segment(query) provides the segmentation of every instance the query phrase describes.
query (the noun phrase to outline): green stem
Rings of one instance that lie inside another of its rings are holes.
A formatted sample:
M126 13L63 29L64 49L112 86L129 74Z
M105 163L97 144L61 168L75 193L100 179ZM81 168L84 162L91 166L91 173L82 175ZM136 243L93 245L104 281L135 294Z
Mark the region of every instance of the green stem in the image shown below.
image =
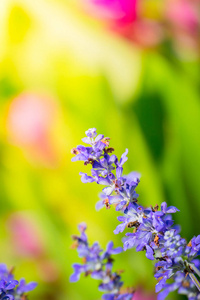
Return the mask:
M195 265L192 265L192 268L195 273L200 277L200 272L196 267Z
M200 291L200 284L196 277L193 273L189 273L189 275L191 279L199 291Z

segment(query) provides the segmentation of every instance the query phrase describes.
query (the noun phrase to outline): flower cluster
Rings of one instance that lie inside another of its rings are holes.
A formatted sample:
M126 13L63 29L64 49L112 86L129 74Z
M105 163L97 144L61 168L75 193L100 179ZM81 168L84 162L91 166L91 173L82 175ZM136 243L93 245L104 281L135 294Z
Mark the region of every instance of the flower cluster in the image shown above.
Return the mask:
M200 299L200 294L195 285L199 288L199 284L194 274L195 273L199 276L200 259L196 259L200 252L200 236L194 238L187 244L186 240L182 238L175 230L171 229L172 230L166 231L163 237L163 244L160 251L162 255L160 261L155 264L156 269L155 276L159 281L156 286L156 292L163 290L159 295L158 299L164 299L171 292L177 289L179 293L187 295L189 300ZM168 279L174 276L174 282L170 284L166 283L167 278Z
M107 248L105 252L101 249L98 243L95 243L91 246L89 246L86 234L85 235L86 225L82 222L78 227L80 232L80 236L72 236L75 241L74 245L77 249L79 255L83 260L83 264L74 264L74 273L71 275L70 280L72 282L76 282L80 277L81 273L84 273L86 276L90 274L92 278L100 280L101 282L98 289L104 293L102 299L107 300L131 300L133 297L133 291L128 290L124 293L121 289L123 283L121 279L120 273L114 272L112 270L113 260L111 256L119 253L123 251L122 247L113 248L113 242L108 242Z
M24 279L21 279L19 283L14 277L12 273L12 269L10 272L7 268L5 264L0 264L0 300L26 300L27 298L26 293L33 290L37 285L35 282L31 282L27 284L26 283Z
M187 244L186 240L180 237L180 227L175 225L171 215L179 210L173 206L168 207L166 202L162 202L160 211L158 205L149 208L145 208L138 203L138 195L135 190L140 181L138 173L133 172L128 175L123 175L123 165L127 160L127 149L119 160L113 153L114 149L109 147L109 138L105 138L102 134L97 136L95 127L85 132L87 137L82 140L90 146L79 146L73 149L73 153L76 155L72 160L83 160L85 164L92 164L91 175L80 173L83 183L93 182L107 186L102 189L101 200L96 204L97 210L105 205L108 209L113 203L117 210L123 214L117 218L121 222L114 231L115 234L122 232L127 228L131 228L133 232L128 232L123 240L125 250L135 247L137 251L145 251L148 259L153 260L157 259L155 276L158 280L156 287L157 293L164 289L158 296L159 300L164 300L168 293L177 289L179 293L183 293L187 295L190 300L196 299L200 299L200 286L196 277L195 273L199 276L199 270L200 260L196 258L200 253L200 235L194 238ZM172 283L165 283L169 278L173 278Z

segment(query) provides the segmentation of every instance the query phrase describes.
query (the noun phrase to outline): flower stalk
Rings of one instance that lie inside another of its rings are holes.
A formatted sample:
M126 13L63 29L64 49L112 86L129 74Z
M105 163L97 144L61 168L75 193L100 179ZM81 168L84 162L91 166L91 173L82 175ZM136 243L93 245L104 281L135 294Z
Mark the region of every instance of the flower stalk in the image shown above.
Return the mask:
M157 261L155 264L155 272L154 277L159 281L156 285L156 290L159 300L164 300L170 292L177 290L178 293L187 295L189 300L200 299L199 288L199 283L192 270L199 276L200 261L198 257L200 253L200 235L193 237L189 243L180 234L181 231L180 226L175 225L171 215L180 211L174 206L168 206L166 202L162 203L160 209L158 205L154 206L144 207L137 201L139 196L136 191L138 185L140 181L140 174L136 172L132 172L127 175L123 175L123 166L127 159L128 149L126 149L119 160L113 153L114 149L109 147L110 139L101 134L97 135L95 127L86 131L86 137L81 140L88 145L86 146L80 145L72 150L74 155L71 161L84 161L85 165L91 164L91 175L80 172L82 183L89 183L95 182L106 187L102 188L101 200L97 202L96 209L98 210L104 207L109 208L114 204L116 211L120 214L117 218L120 223L114 231L115 235L128 229L123 240L123 247L125 251L132 248L136 248L136 251L145 251L146 257L153 261ZM168 283L169 278L173 279L172 283ZM185 277L185 273L190 275Z
M191 279L199 291L200 291L200 284L196 277L193 273L189 273L189 275Z

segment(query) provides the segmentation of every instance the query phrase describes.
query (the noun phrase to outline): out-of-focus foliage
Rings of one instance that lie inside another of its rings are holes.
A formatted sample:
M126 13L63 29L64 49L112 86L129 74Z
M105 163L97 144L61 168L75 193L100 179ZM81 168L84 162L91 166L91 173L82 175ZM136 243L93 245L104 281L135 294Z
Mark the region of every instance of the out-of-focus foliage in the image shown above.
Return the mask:
M70 149L78 144L88 128L96 127L98 131L112 138L111 144L119 155L129 147L129 159L126 165L126 171L138 170L142 175L139 191L141 202L148 206L165 201L178 207L181 212L177 214L176 221L182 225L183 236L189 239L195 234L199 234L200 196L200 146L199 135L200 131L199 38L199 0L132 1L132 7L129 1L124 1L123 11L120 11L122 0L114 1L121 5L108 7L109 1L19 0L0 0L0 114L1 118L0 135L0 196L1 202L0 217L0 247L1 261L15 267L18 278L23 276L29 281L34 280L39 281L39 286L32 294L30 299L52 300L75 299L101 299L94 282L84 278L78 283L69 285L69 276L72 272L72 263L77 261L76 252L70 249L71 234L76 233L77 224L82 221L87 221L90 240L95 241L97 237L103 247L112 238L117 246L121 245L120 236L114 236L113 231L117 224L115 210L103 210L97 213L94 207L98 198L99 186L82 184L78 173L88 168L79 163L72 163ZM123 277L128 286L139 284L145 289L154 289L152 262L147 261L143 253L127 252L119 255L117 267L126 271Z

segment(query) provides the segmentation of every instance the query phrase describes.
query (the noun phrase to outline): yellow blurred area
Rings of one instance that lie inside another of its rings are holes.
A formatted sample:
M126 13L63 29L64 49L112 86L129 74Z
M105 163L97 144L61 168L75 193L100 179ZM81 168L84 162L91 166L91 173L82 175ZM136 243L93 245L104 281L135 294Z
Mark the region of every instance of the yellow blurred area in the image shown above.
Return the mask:
M105 34L98 26L92 27L89 21L82 20L79 13L75 11L66 5L53 1L40 1L36 4L32 1L1 1L1 35L2 39L1 58L7 67L8 62L16 71L20 70L19 80L24 82L29 89L34 88L43 90L48 84L53 84L52 89L59 85L60 81L64 81L65 85L70 85L72 89L76 89L75 80L82 76L95 77L99 76L100 72L104 74L108 79L115 96L120 99L127 98L131 96L138 81L138 77L140 70L140 57L139 53L126 45L121 43L118 39Z

